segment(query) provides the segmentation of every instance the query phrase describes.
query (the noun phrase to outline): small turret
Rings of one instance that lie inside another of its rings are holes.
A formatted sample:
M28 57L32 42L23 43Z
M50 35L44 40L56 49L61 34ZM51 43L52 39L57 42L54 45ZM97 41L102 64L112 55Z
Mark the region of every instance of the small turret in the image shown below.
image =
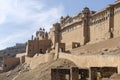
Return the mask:
M90 9L87 7L85 7L82 11L82 12L85 17L89 15L90 13Z
M34 38L33 34L31 37L31 40L35 39Z
M48 39L48 34L49 33L45 32L45 39Z
M45 31L45 29L43 28L44 33Z
M62 15L60 19L62 25L64 22L64 17Z
M39 30L42 30L41 26Z
M39 40L47 39L48 37L47 31L46 33L44 28L40 28L36 33L36 39Z
M60 20L64 19L62 15L60 19L62 19Z
M66 19L70 18L69 14L68 16L67 14Z

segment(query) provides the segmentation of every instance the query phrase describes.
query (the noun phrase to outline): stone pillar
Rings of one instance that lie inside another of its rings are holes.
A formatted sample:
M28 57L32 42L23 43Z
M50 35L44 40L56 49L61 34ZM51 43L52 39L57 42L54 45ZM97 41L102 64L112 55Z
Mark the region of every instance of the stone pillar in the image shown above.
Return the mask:
M120 74L120 66L118 66L118 74Z
M84 41L84 45L90 41L90 28L89 24L90 18L90 9L87 7L85 7L82 12L83 16L83 31Z
M89 68L89 80L91 80L91 68Z
M55 60L59 58L59 43L56 43L55 50Z
M21 56L20 59L20 64L23 64L25 61L25 56Z
M70 71L70 73L71 79L69 80L78 80L79 78L79 69L76 67L72 67Z

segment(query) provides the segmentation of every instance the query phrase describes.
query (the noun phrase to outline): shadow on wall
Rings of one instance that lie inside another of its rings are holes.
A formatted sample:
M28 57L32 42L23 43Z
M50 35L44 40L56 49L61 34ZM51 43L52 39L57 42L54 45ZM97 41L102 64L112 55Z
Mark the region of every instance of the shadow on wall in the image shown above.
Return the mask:
M15 67L19 64L20 64L20 58L10 57L4 57L3 60L3 65L2 63L3 67L2 65L3 71L7 71L14 68Z

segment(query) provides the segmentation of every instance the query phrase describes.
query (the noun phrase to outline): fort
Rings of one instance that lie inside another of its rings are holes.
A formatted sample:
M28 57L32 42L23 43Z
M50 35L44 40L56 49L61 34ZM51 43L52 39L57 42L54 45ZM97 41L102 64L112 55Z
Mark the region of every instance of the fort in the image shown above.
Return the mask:
M56 23L52 25L54 26L51 28L49 33L44 32L45 30L40 28L40 30L36 32L36 36L35 39L29 40L27 44L27 49L28 56L32 56L35 55L35 54L43 51L43 53L48 50L54 50L56 47L56 43L60 44L59 45L59 48L64 51L69 51L75 48L89 44L97 43L103 41L113 38L115 38L120 37L120 27L119 29L120 22L119 24L120 18L119 20L120 12L120 3L118 2L114 3L116 4L112 4L102 10L97 12L93 11L92 11L87 7L84 8L81 12L74 16L70 16L62 17L61 16L60 23Z
M60 23L55 23L48 33L46 32L44 28L40 28L36 33L36 37L32 36L30 41L29 39L26 46L26 53L21 55L18 54L19 60L13 64L10 65L16 65L16 63L24 63L24 62L30 65L31 69L33 69L39 64L47 62L61 58L67 59L75 63L77 66L70 69L51 69L51 80L65 80L65 77L67 73L69 78L68 80L79 80L79 75L84 75L85 79L80 79L83 80L88 80L86 79L93 80L101 80L97 77L104 76L101 78L107 78L114 74L115 73L120 74L120 53L115 53L115 51L120 49L120 17L120 1L118 1L113 4L108 5L107 7L97 12L91 10L87 7L86 7L79 13L73 16L69 16L63 17L63 15L60 19ZM7 60L8 59L4 59L7 61L3 64L3 68L9 66Z

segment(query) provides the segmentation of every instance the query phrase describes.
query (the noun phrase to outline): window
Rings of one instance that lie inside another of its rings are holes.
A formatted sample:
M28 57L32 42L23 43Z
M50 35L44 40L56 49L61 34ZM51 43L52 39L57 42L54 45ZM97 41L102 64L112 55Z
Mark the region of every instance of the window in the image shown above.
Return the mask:
M43 49L40 49L40 53L43 53Z
M5 65L4 63L4 67L7 67L6 63Z

